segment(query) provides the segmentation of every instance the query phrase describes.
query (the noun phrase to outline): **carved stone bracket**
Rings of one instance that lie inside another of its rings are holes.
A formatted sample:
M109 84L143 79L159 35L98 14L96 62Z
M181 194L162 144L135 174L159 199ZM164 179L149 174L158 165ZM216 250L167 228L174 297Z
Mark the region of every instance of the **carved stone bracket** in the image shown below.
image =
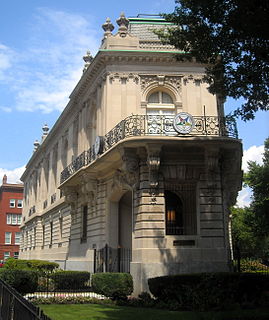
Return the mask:
M82 177L81 193L84 195L85 201L90 203L90 205L95 205L97 201L97 185L98 183L96 179L86 173L84 173Z
M192 75L194 74L188 74L190 75L185 75L183 78L183 82L185 86L188 82L193 82L199 84L204 81L204 75L200 74Z
M147 149L148 153L147 162L149 169L149 186L154 189L157 188L158 188L159 182L159 174L160 160L160 156L161 146L157 145L147 145Z
M205 166L206 170L207 182L208 188L214 188L215 186L215 181L217 180L217 176L219 173L219 164L220 158L219 149L217 148L207 148L205 154Z
M121 169L118 169L115 174L114 177L113 185L123 189L131 189L133 190L138 188L139 182L139 159L136 153L136 149L128 148L124 148L120 150L120 151L122 158L122 165Z
M74 187L64 187L62 190L62 191L66 198L65 200L67 204L69 204L71 209L70 211L72 219L73 221L77 211L77 204L78 196L77 189Z
M139 78L137 74L131 73L111 73L110 72L109 77L110 82L117 81L119 81L121 83L126 83L127 81L131 81L131 80L137 84L139 80Z

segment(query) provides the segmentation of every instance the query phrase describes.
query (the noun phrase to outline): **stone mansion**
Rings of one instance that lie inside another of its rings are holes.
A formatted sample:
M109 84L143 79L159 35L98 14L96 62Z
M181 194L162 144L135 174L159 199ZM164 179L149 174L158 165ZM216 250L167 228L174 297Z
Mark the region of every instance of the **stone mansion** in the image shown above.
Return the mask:
M193 61L179 61L176 57L180 52L170 45L162 43L154 33L154 29L167 27L168 23L159 18L145 17L127 18L122 13L117 21L118 31L113 33L114 26L108 18L103 25L104 36L98 53L93 58L88 51L84 59L86 63L81 78L71 94L68 104L51 130L44 126L42 142L35 142L35 151L29 161L22 177L25 192L22 225L22 237L19 257L25 259L44 259L58 262L63 269L96 272L116 271L132 273L135 285L135 295L147 289L147 278L161 275L209 271L229 271L231 259L229 227L229 207L234 204L241 185L242 175L241 168L242 148L233 119L224 116L222 99L209 93L203 78L206 67Z

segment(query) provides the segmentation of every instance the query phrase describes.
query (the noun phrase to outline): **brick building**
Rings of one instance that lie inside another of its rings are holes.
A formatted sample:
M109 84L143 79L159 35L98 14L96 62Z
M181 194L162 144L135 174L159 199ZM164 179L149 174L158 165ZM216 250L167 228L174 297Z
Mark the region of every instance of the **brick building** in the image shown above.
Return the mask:
M0 260L4 260L10 257L18 258L19 252L20 236L21 234L20 229L22 209L23 205L23 184L13 184L7 183L7 177L8 176L4 175L0 189Z

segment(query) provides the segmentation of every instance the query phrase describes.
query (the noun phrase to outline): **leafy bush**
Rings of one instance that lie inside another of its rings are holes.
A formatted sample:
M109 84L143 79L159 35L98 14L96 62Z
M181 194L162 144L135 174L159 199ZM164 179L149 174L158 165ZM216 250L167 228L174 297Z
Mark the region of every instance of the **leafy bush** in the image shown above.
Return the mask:
M36 271L25 270L9 269L2 269L0 273L0 278L11 286L15 289L21 294L32 293L36 291L38 282L38 276Z
M242 272L269 272L269 267L265 266L267 265L262 264L260 260L242 259L240 262L241 273Z
M133 291L133 283L132 276L127 273L98 273L92 275L92 288L94 292L98 293L111 298L113 300L126 300L128 295L130 295Z
M60 271L51 275L50 277L53 281L55 286L55 289L81 289L86 287L90 279L90 273L85 271Z
M150 292L158 299L161 304L166 304L169 309L177 309L198 310L203 311L208 310L231 309L239 305L242 307L252 307L260 305L263 293L267 290L269 283L269 277L263 274L247 273L207 273L203 274L194 274L169 276L153 278L148 280Z
M4 266L5 269L10 269L29 270L33 270L38 271L40 275L42 275L47 274L52 272L59 267L59 264L57 263L44 260L28 260L20 259L8 258L5 263Z

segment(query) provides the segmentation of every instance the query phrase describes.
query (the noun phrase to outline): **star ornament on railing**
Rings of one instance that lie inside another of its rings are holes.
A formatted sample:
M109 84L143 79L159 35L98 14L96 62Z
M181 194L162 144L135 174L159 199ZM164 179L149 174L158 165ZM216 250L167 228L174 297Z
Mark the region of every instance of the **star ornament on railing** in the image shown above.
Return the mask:
M191 114L184 112L180 112L182 113L177 114L174 119L174 129L179 133L183 134L187 134L191 132L194 126L194 122L195 123L193 118Z

